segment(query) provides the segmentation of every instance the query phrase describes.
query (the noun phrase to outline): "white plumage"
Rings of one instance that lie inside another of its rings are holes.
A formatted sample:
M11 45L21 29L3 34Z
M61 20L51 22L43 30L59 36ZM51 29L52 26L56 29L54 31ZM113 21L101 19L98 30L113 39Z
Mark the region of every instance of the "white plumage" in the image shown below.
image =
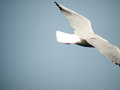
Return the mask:
M62 13L66 16L70 23L73 28L75 29L74 34L70 34L59 31L56 31L56 37L58 42L63 43L70 44L72 43L87 47L94 47L100 52L108 58L113 62L118 65L120 66L120 49L114 45L113 45L106 40L101 37L93 32L91 25L91 23L88 19L81 15L80 15L73 11L67 8L62 5L57 3L56 1L55 3L59 8Z

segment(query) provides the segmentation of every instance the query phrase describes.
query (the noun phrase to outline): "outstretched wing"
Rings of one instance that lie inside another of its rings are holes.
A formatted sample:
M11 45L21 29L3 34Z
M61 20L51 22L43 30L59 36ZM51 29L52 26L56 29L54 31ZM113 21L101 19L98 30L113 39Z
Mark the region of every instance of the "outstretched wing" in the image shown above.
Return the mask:
M95 37L97 38L91 38L87 40L89 44L90 43L92 45L99 51L113 62L118 65L120 66L120 49L117 47L111 44L107 41L104 39L100 37Z
M80 15L73 11L67 8L62 5L57 3L56 1L55 3L59 8L61 12L65 15L70 22L71 26L76 30L79 30L77 31L78 33L81 32L93 33L91 26L91 22L86 18L84 16Z

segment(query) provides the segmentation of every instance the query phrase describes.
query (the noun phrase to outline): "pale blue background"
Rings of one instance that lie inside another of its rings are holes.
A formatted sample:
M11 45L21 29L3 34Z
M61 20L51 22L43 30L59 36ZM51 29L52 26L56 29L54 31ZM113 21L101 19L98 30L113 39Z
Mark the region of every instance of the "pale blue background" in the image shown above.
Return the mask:
M0 68L0 80L1 90L120 90L120 68L114 64L101 54L95 49L81 47L76 45L67 45L56 42L56 38L55 34L56 30L59 30L70 33L73 33L73 29L70 26L67 20L54 3L54 0L1 0L0 3L1 10L0 13L0 28L1 48L0 53L1 51ZM67 7L85 16L91 20L94 32L100 35L119 47L120 49L120 0L55 0Z

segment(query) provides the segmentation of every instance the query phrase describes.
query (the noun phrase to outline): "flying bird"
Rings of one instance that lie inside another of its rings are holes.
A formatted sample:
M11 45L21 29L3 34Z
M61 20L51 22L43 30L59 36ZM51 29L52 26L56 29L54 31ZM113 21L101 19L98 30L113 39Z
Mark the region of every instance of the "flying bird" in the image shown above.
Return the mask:
M59 31L56 31L56 37L58 42L68 44L75 44L86 47L91 47L95 48L109 59L117 65L119 65L120 67L120 49L106 40L102 38L102 37L98 35L93 32L90 20L89 20L85 17L71 10L56 2L55 3L63 14L64 14L69 21L71 25L75 30L74 29L74 34L70 34Z

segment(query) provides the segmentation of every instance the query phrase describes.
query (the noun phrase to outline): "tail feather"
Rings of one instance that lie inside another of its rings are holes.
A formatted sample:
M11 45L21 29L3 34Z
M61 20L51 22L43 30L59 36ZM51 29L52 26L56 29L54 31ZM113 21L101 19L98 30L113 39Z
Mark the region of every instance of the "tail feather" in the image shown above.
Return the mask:
M68 44L72 44L76 43L80 41L80 38L77 36L73 34L70 34L59 31L56 31L56 37L58 42Z

